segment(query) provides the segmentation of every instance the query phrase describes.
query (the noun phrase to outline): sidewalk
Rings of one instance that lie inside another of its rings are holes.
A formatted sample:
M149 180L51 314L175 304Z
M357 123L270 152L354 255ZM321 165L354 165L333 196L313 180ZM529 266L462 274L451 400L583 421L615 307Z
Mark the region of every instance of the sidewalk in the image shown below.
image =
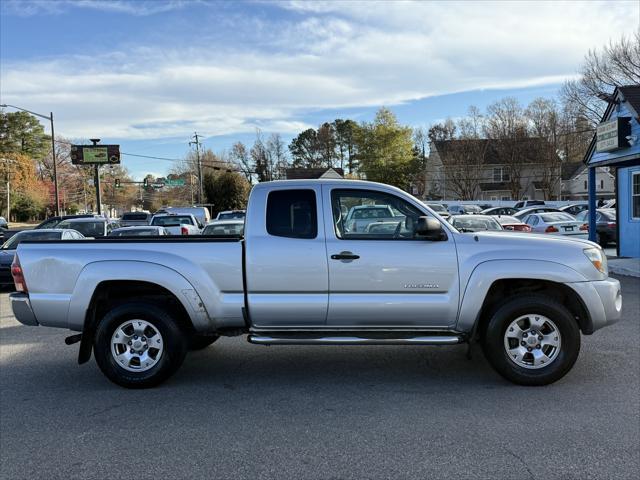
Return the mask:
M611 257L608 257L607 261L608 263L609 272L613 274L620 275L630 276L640 278L640 258Z

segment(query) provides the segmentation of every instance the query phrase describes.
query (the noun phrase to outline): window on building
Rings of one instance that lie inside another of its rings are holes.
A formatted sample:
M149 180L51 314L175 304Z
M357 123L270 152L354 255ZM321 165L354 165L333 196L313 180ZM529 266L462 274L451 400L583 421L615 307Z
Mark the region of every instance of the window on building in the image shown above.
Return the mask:
M632 217L635 219L640 219L640 172L633 172L632 175L631 203L632 213Z
M289 190L273 191L269 194L267 202L267 213L266 218L267 232L271 235L285 237L311 239L317 237L317 220L316 197L314 190L304 190Z
M502 196L501 199L503 201L510 201L511 199L511 197L509 196Z
M585 179L584 184L584 190L587 190L588 186L587 188L587 182Z
M603 189L604 189L604 180L601 179L600 184L600 188Z
M502 182L509 181L510 177L509 176L509 172L503 167L494 167L493 172L493 181L496 182Z

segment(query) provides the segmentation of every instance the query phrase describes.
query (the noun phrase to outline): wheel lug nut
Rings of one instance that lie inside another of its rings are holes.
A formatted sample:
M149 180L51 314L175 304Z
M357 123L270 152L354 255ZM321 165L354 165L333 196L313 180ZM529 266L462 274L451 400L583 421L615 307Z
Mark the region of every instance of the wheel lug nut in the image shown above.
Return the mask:
M541 349L541 345L538 344L536 347L536 349Z
M527 349L528 352L531 352L532 350L531 346L530 348L529 346Z
M128 345L132 345L132 342L130 341L129 340Z
M142 337L141 338L142 341L146 341L146 339L144 336Z
M131 354L134 354L135 352L134 348L133 350L132 348L130 351Z
M527 338L528 336L527 332L526 334L525 332L523 335L524 338Z
M526 342L522 341L521 344L521 346L526 346Z
M541 335L539 335L538 338L538 340L542 341L543 340L543 336Z

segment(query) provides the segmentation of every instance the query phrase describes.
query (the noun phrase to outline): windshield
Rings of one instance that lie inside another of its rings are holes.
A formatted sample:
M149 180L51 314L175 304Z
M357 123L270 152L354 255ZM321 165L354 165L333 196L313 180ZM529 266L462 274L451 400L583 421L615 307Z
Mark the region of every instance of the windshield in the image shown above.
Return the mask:
M95 221L83 222L70 220L66 220L61 222L57 226L57 228L66 229L72 229L76 230L82 234L86 237L97 237L105 235L105 222L101 221Z
M156 229L133 229L131 230L115 230L108 235L110 236L158 236L160 232Z
M353 212L352 218L357 219L383 218L394 217L388 205L383 207L376 207L355 209Z
M137 221L143 221L147 220L148 216L148 214L144 213L137 213L133 212L135 213L124 213L122 216L122 220Z
M220 213L218 216L218 220L225 220L242 219L246 216L244 212L228 212L226 213Z
M193 221L190 216L168 215L170 216L159 216L154 218L151 224L155 226L164 226L166 227L179 226L183 224L194 225Z
M1 249L16 249L19 244L24 241L39 241L58 240L62 237L60 232L50 232L28 231L24 231L18 233L5 242Z
M496 220L502 225L507 224L518 223L522 223L521 221L516 218L512 216L509 216L503 215L496 218Z
M244 224L238 223L239 224L234 224L218 225L214 224L206 226L203 232L203 235L228 236L238 236L243 234Z
M481 212L482 209L478 206L474 205L464 205L463 208L468 212L474 212L478 213Z
M460 229L476 231L488 231L503 230L499 223L495 220L491 218L458 218L460 217L454 219L452 224L457 228Z
M442 205L438 204L427 204L428 208L429 207L436 212L441 213L439 212L447 213L447 211Z
M540 216L544 222L549 223L558 222L571 221L575 221L575 218L568 214L560 212L550 213L540 214Z

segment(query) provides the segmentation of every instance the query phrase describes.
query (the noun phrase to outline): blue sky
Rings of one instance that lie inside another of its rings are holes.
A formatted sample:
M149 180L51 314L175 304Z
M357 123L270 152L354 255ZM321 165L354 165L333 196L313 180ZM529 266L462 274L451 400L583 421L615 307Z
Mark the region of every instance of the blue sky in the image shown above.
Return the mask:
M302 129L339 117L367 121L382 104L391 107L404 124L427 126L443 118L463 116L471 103L482 109L497 98L514 95L524 104L537 96L554 97L563 81L574 76L585 52L637 30L640 10L638 1L580 2L317 2L132 1L19 1L5 0L1 3L0 34L0 101L44 113L54 111L57 133L72 139L102 138L104 143L120 143L124 152L173 158L184 157L193 130L205 136L204 145L220 152L237 140L252 143L257 126L267 133L280 132L287 141ZM148 172L166 173L172 162L123 156L124 164L137 178Z

